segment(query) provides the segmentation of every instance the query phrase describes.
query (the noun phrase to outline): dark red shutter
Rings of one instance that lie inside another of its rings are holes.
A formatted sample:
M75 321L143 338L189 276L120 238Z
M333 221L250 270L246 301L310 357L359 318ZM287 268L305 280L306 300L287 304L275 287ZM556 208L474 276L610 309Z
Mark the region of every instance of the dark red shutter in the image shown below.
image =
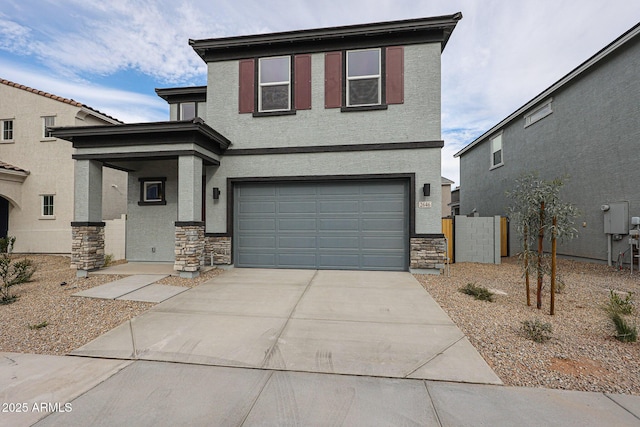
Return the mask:
M239 61L239 113L250 113L254 112L254 107L255 91L254 87L255 75L255 61L251 59Z
M295 85L294 89L295 103L295 109L300 110L311 109L311 55L295 55Z
M325 108L338 108L342 106L342 52L331 52L325 54Z
M386 84L385 88L386 92L386 104L402 104L404 101L404 52L403 47L386 47L386 60L385 64L386 68Z

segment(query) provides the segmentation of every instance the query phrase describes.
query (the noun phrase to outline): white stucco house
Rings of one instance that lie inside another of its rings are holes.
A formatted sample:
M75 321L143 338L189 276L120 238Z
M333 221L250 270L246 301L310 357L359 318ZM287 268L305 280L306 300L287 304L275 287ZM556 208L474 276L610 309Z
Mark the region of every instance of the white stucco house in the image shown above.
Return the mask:
M69 142L52 136L46 129L52 126L95 126L121 124L118 120L77 101L61 97L0 78L0 161L0 237L16 236L14 252L27 253L41 253L70 254L72 245L71 223L74 216L73 210L74 200L73 147ZM101 219L119 218L126 210L126 173L106 168L103 172L104 189L100 188L100 195L105 198L104 212L100 212Z
M78 242L100 242L102 230L100 213L104 202L99 193L103 164L128 171L127 260L172 262L182 276L195 276L204 263L231 264L240 267L394 270L438 270L443 264L445 249L442 231L441 124L441 55L461 15L455 15L278 33L197 40L188 42L208 66L208 86L160 89L156 92L170 104L170 120L165 122L54 128L53 135L72 142L75 152L75 200L74 235ZM101 265L100 244L80 246L71 259L81 275Z

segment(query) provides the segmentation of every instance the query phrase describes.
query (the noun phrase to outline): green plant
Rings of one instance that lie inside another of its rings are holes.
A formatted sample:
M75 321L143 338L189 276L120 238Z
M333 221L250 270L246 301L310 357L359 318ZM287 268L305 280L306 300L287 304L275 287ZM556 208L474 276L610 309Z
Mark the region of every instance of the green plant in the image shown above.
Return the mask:
M104 259L104 263L103 267L108 267L112 263L114 259L114 255L112 254L106 254Z
M0 238L0 253L9 253L12 251L16 238L11 236L7 236L7 237Z
M523 321L521 330L526 337L538 343L542 343L547 341L551 339L552 327L551 323L544 323L537 319L532 321Z
M610 316L616 328L617 333L615 336L615 338L622 342L637 342L637 327L630 325L619 313L615 313Z
M43 321L43 322L37 324L31 325L28 326L29 329L34 330L38 330L48 326L48 322L47 321Z
M635 309L633 298L635 293L630 292L623 298L616 292L612 289L610 289L610 296L608 301L605 307L605 311L611 315L616 313L622 315L630 315L634 313Z
M14 262L10 254L6 253L0 253L0 304L9 304L17 300L17 296L11 293L10 288L15 285L27 282L29 281L35 271L32 261L26 258L22 260Z
M493 302L493 298L494 294L484 287L478 286L474 283L467 283L467 285L459 289L459 291L465 294L473 296L475 299L480 300L486 301Z

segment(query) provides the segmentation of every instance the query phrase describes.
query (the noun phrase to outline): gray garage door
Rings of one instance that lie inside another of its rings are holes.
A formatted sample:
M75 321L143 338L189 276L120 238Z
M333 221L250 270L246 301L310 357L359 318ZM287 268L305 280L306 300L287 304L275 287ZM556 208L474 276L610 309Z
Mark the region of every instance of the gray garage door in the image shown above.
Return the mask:
M235 266L240 267L390 270L406 270L408 266L408 217L407 186L404 181L388 181L377 181L266 183L239 184L235 186L234 229Z

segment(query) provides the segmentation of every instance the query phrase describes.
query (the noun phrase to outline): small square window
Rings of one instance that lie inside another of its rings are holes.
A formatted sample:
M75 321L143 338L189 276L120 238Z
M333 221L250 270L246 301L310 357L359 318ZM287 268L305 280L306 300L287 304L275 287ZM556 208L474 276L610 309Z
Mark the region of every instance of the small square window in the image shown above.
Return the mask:
M287 111L291 110L291 59L288 55L284 57L264 58L259 59L258 96L258 100L259 112L282 111Z
M502 134L499 134L491 139L491 168L497 167L503 165L502 139Z
M347 106L360 106L381 105L381 49L370 49L368 50L347 51L346 75L347 79L346 86L346 98Z
M197 107L195 102L186 102L179 104L179 120L190 120L194 119L197 115Z
M1 140L4 141L13 141L14 137L14 125L13 120L2 120L2 129Z
M137 205L166 205L165 190L165 186L166 178L162 177L162 178L139 178L140 186L140 199Z
M52 137L51 133L47 130L48 127L52 127L55 126L55 116L44 116L43 119L43 138L50 138Z
M54 215L54 195L43 195L42 198L42 217L53 217Z

